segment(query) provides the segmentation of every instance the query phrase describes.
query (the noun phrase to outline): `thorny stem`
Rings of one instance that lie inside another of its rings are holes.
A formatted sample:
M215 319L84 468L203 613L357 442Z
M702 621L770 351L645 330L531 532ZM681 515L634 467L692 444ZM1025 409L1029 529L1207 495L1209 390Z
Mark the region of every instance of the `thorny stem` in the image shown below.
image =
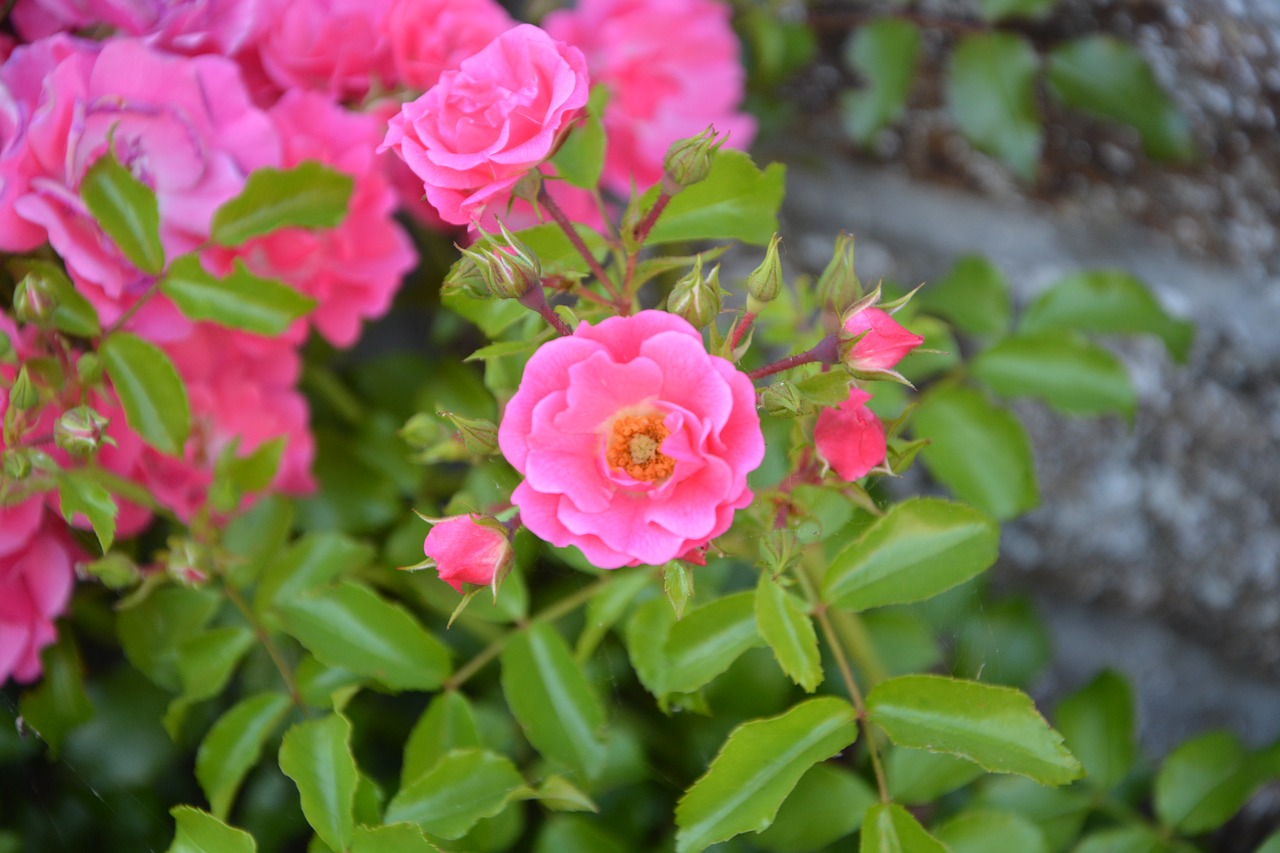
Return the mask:
M222 588L229 599L247 621L256 636L265 649L279 673L294 704L307 716L311 717L311 711L302 697L293 674L267 630L238 591L228 583L223 583Z
M563 211L543 186L538 195L539 203L544 206L586 263L596 278L614 300L620 304L623 297L608 275L585 243Z
M729 344L729 348L731 352L737 348L756 319L758 315L754 312L750 311L745 311L739 323L735 326L734 331Z
M780 372L814 362L818 360L811 350L790 356L748 372L747 376L754 381Z
M518 302L525 307L536 312L541 316L562 336L572 336L573 332L555 312L547 302L544 288L540 282L532 287L527 293L518 298Z
M659 195L643 220L634 227L633 234L636 243L643 243L646 239L667 205L673 196L664 187L660 191Z

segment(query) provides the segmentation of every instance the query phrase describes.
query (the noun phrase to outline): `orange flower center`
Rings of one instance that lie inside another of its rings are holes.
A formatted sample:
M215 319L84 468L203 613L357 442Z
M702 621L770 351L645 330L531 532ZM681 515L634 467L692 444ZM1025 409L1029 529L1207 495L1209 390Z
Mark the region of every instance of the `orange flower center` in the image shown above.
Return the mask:
M634 479L642 481L655 481L669 476L675 468L676 460L660 452L661 443L669 434L661 414L621 416L614 420L606 451L606 462L610 467L623 470Z

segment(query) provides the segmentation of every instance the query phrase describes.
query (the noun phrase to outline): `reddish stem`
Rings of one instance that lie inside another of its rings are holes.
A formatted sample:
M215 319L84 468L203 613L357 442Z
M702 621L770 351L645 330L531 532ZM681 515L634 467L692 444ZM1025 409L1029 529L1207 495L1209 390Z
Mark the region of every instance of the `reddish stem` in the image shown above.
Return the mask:
M735 350L739 345L754 322L758 315L754 312L749 311L745 311L739 323L735 328L730 343L730 351Z
M643 243L646 239L672 197L672 196L664 187L652 207L641 222L634 228L633 233L634 238L637 243Z
M539 282L525 294L517 299L520 304L536 312L541 316L562 336L570 336L574 333L555 312L548 303L542 286Z
M817 361L818 359L813 350L793 355L746 373L750 379L755 380L780 372Z
M621 295L614 284L576 230L564 212L543 187L539 193L538 199L565 234L570 242L583 258L594 275L614 300L619 302Z

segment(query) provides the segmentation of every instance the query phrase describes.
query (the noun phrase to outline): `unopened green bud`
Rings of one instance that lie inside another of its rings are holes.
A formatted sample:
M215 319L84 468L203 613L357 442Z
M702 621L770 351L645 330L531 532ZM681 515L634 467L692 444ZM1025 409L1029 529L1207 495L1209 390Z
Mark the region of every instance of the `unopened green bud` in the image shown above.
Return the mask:
M493 422L485 419L466 418L447 411L439 411L438 415L448 420L457 430L464 446L469 453L478 456L492 455L498 452L498 428Z
M0 330L0 364L7 363L15 363L17 360L17 355L11 339L4 331Z
M76 363L77 375L82 388L90 388L100 383L103 375L103 366L100 358L95 352L86 352L81 355Z
M775 232L770 242L764 260L748 277L746 283L748 294L747 310L756 315L770 302L777 298L784 284L778 249L780 238Z
M664 158L664 173L663 188L670 194L674 194L683 188L705 180L711 169L713 156L724 140L717 142L714 128L710 127L695 136L677 140L670 146Z
M14 384L9 392L9 403L13 409L21 411L29 410L39 405L39 392L29 375L27 366L23 365L20 369Z
M57 446L75 456L87 457L92 455L104 441L104 430L108 422L106 418L87 406L82 405L64 412L58 419L54 427L54 439Z
M489 296L507 299L519 299L541 285L541 267L538 258L526 245L508 231L501 225L503 240L492 245L474 249L462 249L463 254L472 260Z
M776 382L764 389L761 395L761 404L768 414L777 417L795 417L804 413L806 409L806 404L802 396L793 384L784 381Z
M842 309L860 296L862 291L861 284L855 272L855 243L853 235L842 231L836 238L834 253L831 260L818 279L816 286L820 302L824 305Z
M80 568L88 575L97 579L107 587L114 590L124 589L134 585L141 579L141 573L137 565L128 557L117 552L112 552L95 561L80 564Z
M464 252L452 266L442 283L442 290L446 292L459 291L469 296L482 299L493 298L478 265L471 255L462 250Z
M697 328L701 329L711 323L720 312L722 293L718 279L719 266L714 267L709 276L704 277L702 273L702 261L699 255L691 271L675 282L667 301L667 310L684 318Z
M45 276L33 272L27 274L18 284L14 294L13 305L15 315L19 321L43 327L50 325L58 303L52 284Z
M6 477L12 480L19 481L25 479L30 473L32 469L31 454L24 448L13 448L5 451L3 458L3 470Z
M398 432L399 436L409 445L419 449L431 446L446 438L446 430L436 417L424 412L420 412L410 417Z

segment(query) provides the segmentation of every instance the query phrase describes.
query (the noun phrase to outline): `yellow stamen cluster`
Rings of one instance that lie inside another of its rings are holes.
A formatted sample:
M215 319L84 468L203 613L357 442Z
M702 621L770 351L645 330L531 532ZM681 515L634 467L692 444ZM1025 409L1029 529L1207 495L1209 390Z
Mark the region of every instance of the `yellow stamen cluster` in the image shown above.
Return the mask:
M606 451L606 461L609 466L624 471L634 479L653 482L669 476L675 468L675 460L659 451L662 442L669 434L661 414L623 416L614 420Z

